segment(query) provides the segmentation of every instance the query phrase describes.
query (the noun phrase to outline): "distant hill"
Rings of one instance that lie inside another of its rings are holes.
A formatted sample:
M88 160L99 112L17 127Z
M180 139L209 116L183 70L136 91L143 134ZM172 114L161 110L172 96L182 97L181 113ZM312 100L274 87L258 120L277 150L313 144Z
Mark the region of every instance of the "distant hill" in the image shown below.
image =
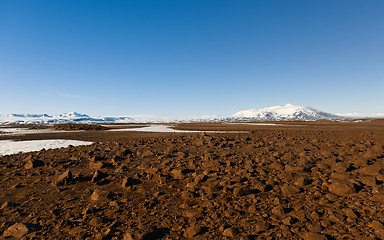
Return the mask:
M243 110L236 113L231 117L237 120L245 120L268 121L295 121L299 120L303 121L320 120L335 120L342 119L343 117L333 114L317 110L313 108L309 107L296 106L291 104L288 104L284 106L276 106L265 108L259 109L255 109Z
M75 112L66 113L57 115L41 114L20 114L0 115L0 124L4 125L19 124L56 124L77 123L126 123L135 122L135 119L128 117L91 117L88 115Z
M20 114L0 115L0 125L25 124L55 124L78 123L135 123L168 122L225 122L248 121L303 121L326 120L331 120L352 119L347 117L333 114L322 111L309 107L296 106L291 104L288 104L284 106L276 106L259 109L252 109L239 111L231 116L215 116L209 117L179 118L179 119L163 117L145 116L127 117L129 116L115 117L111 117L107 116L103 117L92 117L86 114L71 112L56 115L42 114Z

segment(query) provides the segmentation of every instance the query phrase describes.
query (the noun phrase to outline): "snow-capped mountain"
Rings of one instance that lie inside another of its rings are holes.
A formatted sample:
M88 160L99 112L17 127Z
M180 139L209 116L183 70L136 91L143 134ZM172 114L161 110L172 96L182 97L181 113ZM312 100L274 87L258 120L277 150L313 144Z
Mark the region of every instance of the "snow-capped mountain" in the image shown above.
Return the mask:
M66 113L58 115L58 117L63 118L69 119L82 118L90 118L90 116L86 114L76 113L78 112L70 112Z
M75 112L66 113L57 115L41 114L20 114L0 115L0 125L23 124L53 124L74 123L129 123L136 122L136 120L132 118L128 117L91 117L88 115Z
M347 117L333 114L317 110L310 107L297 106L290 104L283 106L277 106L259 109L252 109L240 111L231 116L209 116L180 118L162 117L150 116L142 116L138 115L129 117L125 116L117 117L92 117L88 115L75 112L71 112L57 115L41 114L20 114L0 115L0 125L25 124L50 124L73 123L144 123L167 122L230 122L253 121L298 121L331 120L352 119Z
M266 108L258 109L252 109L240 111L231 116L236 120L245 120L268 121L286 121L301 120L305 121L322 120L337 120L343 118L339 116L334 114L333 114L317 110L313 108L309 107L296 106L291 104L288 104L284 106L275 106Z

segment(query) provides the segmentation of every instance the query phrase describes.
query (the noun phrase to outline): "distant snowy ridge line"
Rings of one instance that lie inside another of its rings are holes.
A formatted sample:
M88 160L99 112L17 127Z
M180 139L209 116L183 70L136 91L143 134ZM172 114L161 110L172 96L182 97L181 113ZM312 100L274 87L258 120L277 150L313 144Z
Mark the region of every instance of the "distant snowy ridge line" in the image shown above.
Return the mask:
M171 123L184 122L197 122L216 121L220 121L225 119L217 116L190 117L184 118L158 117L149 115L120 116L116 117L112 116L102 116L92 117L88 115L75 112L70 112L68 113L60 114L56 115L42 114L18 114L0 115L0 125L27 124L56 124L79 123L145 123L162 123L167 122Z
M91 117L86 114L82 114L75 112L66 113L57 115L41 114L20 114L0 115L0 124L6 125L17 124L51 124L72 123L126 123L137 122L133 118L127 117Z
M239 111L231 116L211 116L189 117L182 118L162 117L150 116L142 115L110 117L104 117L100 116L96 117L92 117L88 115L75 112L71 112L57 115L41 114L18 114L0 115L0 125L27 124L55 124L78 123L162 123L167 122L171 123L194 122L237 122L260 121L305 121L328 120L332 121L345 120L360 118L364 118L364 116L359 114L334 114L321 111L311 107L303 107L290 104L287 104L283 106L276 106L258 109L251 109ZM384 114L379 114L371 117L384 117Z
M338 120L343 118L343 117L333 114L318 110L314 108L310 107L296 106L291 104L287 104L284 106L275 106L266 108L258 109L252 109L240 111L231 116L238 119L250 119L270 121L288 121L301 120L305 121L316 120Z

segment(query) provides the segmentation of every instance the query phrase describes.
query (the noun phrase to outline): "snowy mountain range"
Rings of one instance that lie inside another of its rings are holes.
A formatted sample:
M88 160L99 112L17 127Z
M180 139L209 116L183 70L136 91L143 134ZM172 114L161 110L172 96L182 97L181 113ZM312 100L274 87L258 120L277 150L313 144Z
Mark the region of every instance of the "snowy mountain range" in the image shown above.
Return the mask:
M179 118L178 119L165 117L143 116L139 116L105 117L92 117L88 115L75 112L71 112L57 115L41 114L20 114L0 115L0 125L27 124L51 124L74 123L142 123L165 122L220 122L253 121L305 121L328 120L342 120L354 118L350 116L344 116L332 114L309 107L296 106L291 104L289 104L282 106L277 106L259 109L252 109L239 111L231 116L227 116L221 117L217 116L207 117Z
M69 112L62 114L57 115L41 114L20 114L0 115L0 125L26 124L55 124L76 123L127 123L136 122L135 119L128 117L91 117L86 114L82 114L75 112Z
M337 115L317 110L313 108L309 107L296 106L291 104L288 104L284 106L275 106L266 108L258 109L252 109L240 111L231 116L238 120L246 120L269 121L295 121L299 120L302 121L325 120L337 120L343 118Z

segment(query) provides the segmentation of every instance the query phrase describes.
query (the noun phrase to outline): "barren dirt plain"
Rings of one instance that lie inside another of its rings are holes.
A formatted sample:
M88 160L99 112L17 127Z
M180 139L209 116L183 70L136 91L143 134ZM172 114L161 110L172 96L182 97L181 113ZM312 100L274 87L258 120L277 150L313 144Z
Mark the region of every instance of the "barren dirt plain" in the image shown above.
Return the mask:
M46 139L67 139L93 141L94 145L73 147L10 155L0 157L0 236L9 239L182 239L384 239L384 120L360 122L284 122L279 125L212 123L178 124L175 129L214 131L220 132L190 133L165 133L106 131L104 127L91 127L81 132L66 132L17 136L1 136L0 140L7 139L29 140Z

